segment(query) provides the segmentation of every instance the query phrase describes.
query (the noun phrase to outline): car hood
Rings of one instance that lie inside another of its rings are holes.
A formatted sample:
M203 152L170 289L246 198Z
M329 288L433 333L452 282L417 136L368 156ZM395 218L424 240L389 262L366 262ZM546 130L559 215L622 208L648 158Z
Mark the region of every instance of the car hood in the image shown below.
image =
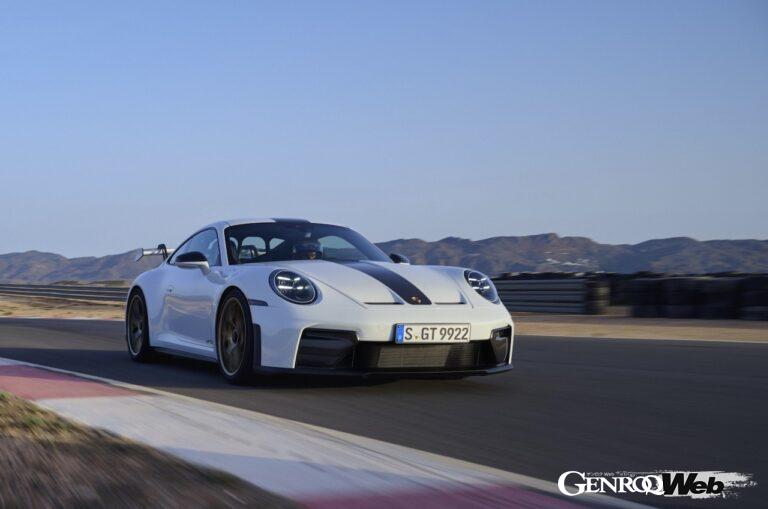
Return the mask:
M336 290L361 303L368 304L392 304L406 302L414 304L450 304L461 303L465 301L457 283L442 267L422 266L381 262L333 262L322 260L312 261L290 261L279 264L304 274L314 280Z

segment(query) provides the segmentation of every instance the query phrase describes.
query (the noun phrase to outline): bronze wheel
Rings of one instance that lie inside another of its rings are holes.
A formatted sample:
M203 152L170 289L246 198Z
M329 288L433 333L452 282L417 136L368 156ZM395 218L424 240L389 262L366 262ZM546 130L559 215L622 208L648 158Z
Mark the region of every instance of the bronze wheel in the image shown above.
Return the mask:
M220 366L225 375L229 378L237 377L242 368L245 357L248 339L247 329L244 309L239 299L234 296L230 296L222 307L217 334L217 346Z
M145 317L140 295L137 294L132 297L129 313L128 326L128 345L133 355L138 355L141 350L144 338L144 317Z
M151 357L152 351L149 342L148 320L145 302L141 291L137 290L131 294L126 312L126 334L127 346L132 359L139 361L147 360Z

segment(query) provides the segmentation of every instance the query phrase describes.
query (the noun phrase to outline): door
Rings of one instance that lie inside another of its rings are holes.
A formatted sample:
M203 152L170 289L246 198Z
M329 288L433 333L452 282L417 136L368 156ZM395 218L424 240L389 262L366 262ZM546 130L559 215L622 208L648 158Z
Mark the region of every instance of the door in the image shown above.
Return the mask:
M222 284L220 248L216 231L211 228L195 234L177 250L168 262L168 284L165 290L165 314L167 330L179 347L191 351L212 349L215 341L215 297L218 293L218 287ZM211 269L205 270L196 267L188 268L178 266L175 261L180 255L192 252L203 253Z

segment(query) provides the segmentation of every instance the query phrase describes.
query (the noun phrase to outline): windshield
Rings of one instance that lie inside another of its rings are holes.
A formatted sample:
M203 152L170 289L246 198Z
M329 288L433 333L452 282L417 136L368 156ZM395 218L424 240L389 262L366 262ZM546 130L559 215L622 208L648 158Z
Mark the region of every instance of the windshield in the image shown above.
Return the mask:
M369 261L390 261L386 254L358 233L350 229L339 226L301 222L278 222L274 223L255 223L227 227L225 233L229 265L294 260Z

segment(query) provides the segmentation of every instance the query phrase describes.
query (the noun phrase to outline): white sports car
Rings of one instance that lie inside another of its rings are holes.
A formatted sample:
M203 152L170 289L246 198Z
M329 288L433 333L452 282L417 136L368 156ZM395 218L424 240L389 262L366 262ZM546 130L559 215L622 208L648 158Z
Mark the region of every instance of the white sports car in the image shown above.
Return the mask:
M159 253L165 259L159 266L138 276L129 292L126 313L126 339L130 356L137 361L147 360L157 351L215 361L227 381L242 382L254 372L295 372L319 374L397 375L440 374L455 376L496 373L512 368L513 323L489 278L477 271L456 267L411 265L403 255L387 255L351 228L292 219L251 219L217 222L195 232L172 253L161 244L156 250L142 250L139 256Z

